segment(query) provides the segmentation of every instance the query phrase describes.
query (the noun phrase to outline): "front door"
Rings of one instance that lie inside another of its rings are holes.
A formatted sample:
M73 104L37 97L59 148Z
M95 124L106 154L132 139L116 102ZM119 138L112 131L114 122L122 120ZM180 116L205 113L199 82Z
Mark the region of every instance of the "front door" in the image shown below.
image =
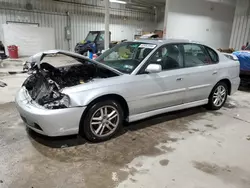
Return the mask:
M136 114L150 111L173 106L180 105L183 103L185 92L186 87L183 81L185 80L185 73L183 70L183 57L179 49L179 45L170 44L159 48L150 58L145 64L136 76L135 74L133 79L135 80L133 86L136 88L141 88L141 92L135 100L130 102L131 109L133 109L133 113ZM146 69L149 64L156 64L161 65L162 71L155 73L147 73Z

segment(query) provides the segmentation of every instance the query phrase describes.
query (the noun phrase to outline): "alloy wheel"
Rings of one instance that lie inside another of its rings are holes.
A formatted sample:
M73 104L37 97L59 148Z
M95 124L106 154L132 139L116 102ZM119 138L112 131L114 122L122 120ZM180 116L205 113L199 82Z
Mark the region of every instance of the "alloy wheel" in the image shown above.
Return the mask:
M226 89L223 85L219 85L216 89L213 94L213 103L216 107L220 107L225 101L226 97L227 92L226 94Z
M113 133L116 129L119 123L119 114L116 108L112 106L108 105L107 106L103 106L97 109L93 114L91 118L90 124L90 128L93 134L97 136L98 137L104 137L109 135Z

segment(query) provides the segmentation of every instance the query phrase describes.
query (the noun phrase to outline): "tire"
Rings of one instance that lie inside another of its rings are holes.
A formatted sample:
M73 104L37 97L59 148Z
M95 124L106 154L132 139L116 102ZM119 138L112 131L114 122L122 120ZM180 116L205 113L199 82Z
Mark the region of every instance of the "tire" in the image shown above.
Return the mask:
M211 92L209 97L209 101L207 107L208 109L213 110L218 110L223 106L227 99L228 93L228 87L226 83L224 82L220 82L216 84L216 85ZM217 94L220 90L221 92L219 96L221 97L219 101L218 97L216 102L216 92ZM226 91L224 93L226 94L222 95L222 93L223 93L222 90Z
M104 100L106 101L101 101L96 103L89 107L89 108L80 126L80 135L84 137L88 140L92 142L100 142L108 140L118 133L122 126L124 118L124 115L123 110L121 106L117 101L111 100Z

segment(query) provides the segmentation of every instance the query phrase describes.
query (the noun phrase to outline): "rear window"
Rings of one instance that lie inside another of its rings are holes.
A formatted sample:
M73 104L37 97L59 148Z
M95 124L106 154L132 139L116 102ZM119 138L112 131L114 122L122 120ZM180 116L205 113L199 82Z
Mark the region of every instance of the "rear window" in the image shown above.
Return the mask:
M205 46L206 49L212 61L212 62L217 63L219 60L218 55L215 51L210 48Z
M191 67L200 66L204 65L211 64L211 61L206 52L204 51L203 46L196 44L192 44L192 43L190 44L185 44L183 45L184 49L184 53L185 67Z

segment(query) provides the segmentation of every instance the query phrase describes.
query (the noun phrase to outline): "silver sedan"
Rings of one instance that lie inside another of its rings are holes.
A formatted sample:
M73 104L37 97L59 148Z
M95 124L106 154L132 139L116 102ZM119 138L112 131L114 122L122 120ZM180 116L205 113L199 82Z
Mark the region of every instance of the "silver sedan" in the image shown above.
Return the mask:
M16 105L21 117L28 127L39 133L49 136L57 136L79 134L91 141L99 142L109 139L119 131L124 121L131 122L168 112L206 104L209 109L216 110L220 109L226 101L227 97L237 91L240 82L239 73L239 62L228 58L211 47L186 40L139 40L131 42L125 42L117 45L113 48L108 50L95 60L91 60L81 55L65 51L56 50L40 53L33 56L28 60L25 66L31 74L25 82L16 96ZM42 61L44 57L53 54L62 54L73 59L72 64L57 68L48 63Z

